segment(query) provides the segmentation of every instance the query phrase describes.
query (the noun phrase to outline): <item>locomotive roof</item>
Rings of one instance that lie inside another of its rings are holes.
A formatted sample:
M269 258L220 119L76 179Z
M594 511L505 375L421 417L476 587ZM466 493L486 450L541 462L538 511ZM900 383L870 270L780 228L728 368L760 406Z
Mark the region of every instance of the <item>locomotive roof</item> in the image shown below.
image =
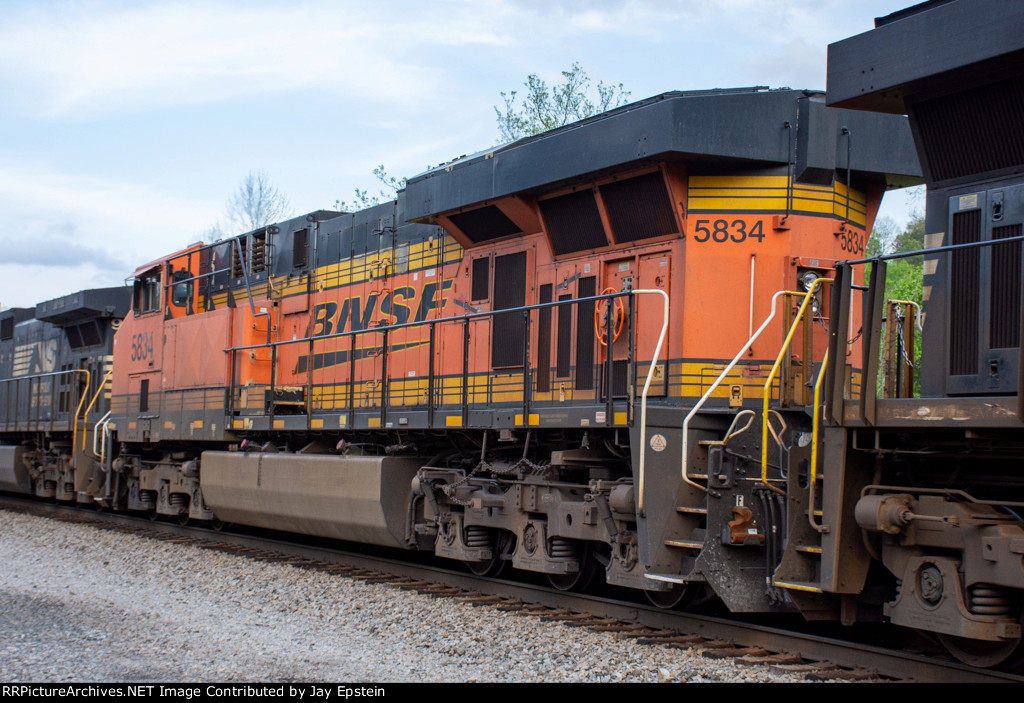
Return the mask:
M1024 3L1004 0L932 0L876 20L875 29L828 46L828 105L901 114L907 112L906 102L947 94L1024 72Z
M40 303L35 308L35 318L58 325L93 317L125 317L130 306L131 289L126 286L84 290Z
M908 114L928 184L951 184L1018 172L1024 167L1024 143L1019 136L1019 126L1024 118L1024 3L1004 0L935 0L875 21L876 29L829 46L827 102L846 107Z
M821 91L751 88L666 93L551 131L461 158L411 178L406 187L406 215L408 220L429 220L433 215L512 194L528 194L539 189L586 178L630 164L676 161L713 163L744 162L785 164L794 159L798 179L846 168L846 144L837 139L844 127L855 143L851 169L862 177L896 187L920 182L921 173L906 118L827 108ZM796 132L792 145L787 137L788 126Z

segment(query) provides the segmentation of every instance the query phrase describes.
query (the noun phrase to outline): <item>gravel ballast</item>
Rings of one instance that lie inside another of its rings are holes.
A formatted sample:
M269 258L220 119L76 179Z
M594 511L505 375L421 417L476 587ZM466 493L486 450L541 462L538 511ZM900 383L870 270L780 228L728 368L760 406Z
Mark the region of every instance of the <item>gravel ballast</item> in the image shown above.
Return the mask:
M0 511L0 680L7 682L233 682L237 681L428 682L512 682L801 681L799 677L760 666L739 666L727 660L703 660L698 652L652 646L516 614L278 564L260 562L218 552L35 517Z

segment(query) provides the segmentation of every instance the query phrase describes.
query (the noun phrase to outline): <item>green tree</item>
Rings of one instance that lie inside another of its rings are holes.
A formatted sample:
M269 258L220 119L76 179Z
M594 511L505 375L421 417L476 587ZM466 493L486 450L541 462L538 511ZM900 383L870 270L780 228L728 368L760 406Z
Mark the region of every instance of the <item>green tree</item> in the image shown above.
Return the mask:
M368 208L388 200L394 199L398 191L404 188L407 182L407 177L398 178L389 175L386 171L385 166L382 164L373 169L373 174L387 189L380 189L378 195L372 195L366 190L356 188L354 194L354 201L350 202L339 199L335 201L335 209L347 212Z
M882 256L924 249L924 218L916 214L901 232L896 232L896 224L886 218L877 222L868 243L868 256ZM890 260L886 267L885 299L905 301L917 303L919 313L923 297L923 260L920 256ZM914 359L915 381L914 381L915 393L919 392L920 388L918 371L921 358L921 336L915 329ZM879 392L884 382L880 367L879 382ZM880 352L883 359L885 354L884 335ZM910 334L911 330L903 328L903 334L905 338ZM886 325L898 324L897 320L887 320Z
M516 103L520 91L500 92L505 104L504 111L495 106L501 142L510 142L525 136L530 136L578 121L625 104L631 94L621 84L609 86L600 81L596 87L596 96L591 97L591 80L578 63L573 63L570 70L561 72L565 82L550 87L535 74L530 74L524 84L527 90L520 106ZM337 199L334 204L335 209L350 211L368 208L394 198L398 191L405 187L407 179L390 176L382 163L372 173L385 187L372 195L368 189L355 188L353 201Z
M526 91L522 98L521 104L517 104L519 91L500 92L504 102L504 110L495 106L501 141L508 142L560 127L601 113L626 103L631 92L624 90L623 84L609 85L599 82L596 87L597 95L591 98L591 81L579 63L574 63L569 70L561 72L564 82L550 87L536 74L530 74L524 84Z

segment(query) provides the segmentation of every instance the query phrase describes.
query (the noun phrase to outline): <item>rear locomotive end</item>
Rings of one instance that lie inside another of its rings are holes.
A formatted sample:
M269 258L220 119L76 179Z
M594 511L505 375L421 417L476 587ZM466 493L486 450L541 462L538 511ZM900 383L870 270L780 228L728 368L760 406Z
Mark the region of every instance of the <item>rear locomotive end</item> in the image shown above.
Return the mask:
M1024 121L1024 9L1017 4L980 0L976 2L925 3L877 21L875 30L830 46L828 102L837 106L909 115L928 188L923 257L923 309L886 295L886 272L892 260L873 260L869 289L859 292L851 280L864 261L844 262L838 273L840 295L865 310L865 384L884 376L919 380L920 394L909 384L879 383L880 391L853 402L834 387L826 395L832 427L824 440L840 450L842 474L866 554L884 567L885 614L891 622L935 634L962 661L986 667L1019 659L1024 588L1021 458L1024 447L1024 400L1022 368L1022 243L1024 239L1024 150L1018 133ZM919 370L912 365L914 344L923 351ZM843 346L842 338L834 338L830 351Z

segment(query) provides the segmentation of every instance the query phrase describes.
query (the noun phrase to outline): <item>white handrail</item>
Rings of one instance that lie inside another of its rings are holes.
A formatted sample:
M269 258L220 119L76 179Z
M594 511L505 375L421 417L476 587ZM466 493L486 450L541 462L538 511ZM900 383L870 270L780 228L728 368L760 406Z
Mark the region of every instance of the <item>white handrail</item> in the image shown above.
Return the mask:
M663 324L647 375L641 396L640 437L639 458L638 504L638 515L644 518L645 463L645 458L647 445L646 432L647 395L667 333L669 316L669 298L665 291L658 289L638 289L630 292L635 295L644 294L658 294L662 296L664 305L663 310ZM669 372L666 367L666 378Z
M109 411L100 418L94 426L92 453L95 457L100 458L100 452L97 448L97 438L99 434L99 428L107 421L110 416L112 411Z
M755 333L751 336L739 352L727 366L686 416L682 426L682 445L681 474L684 481L692 486L706 492L707 489L689 478L687 468L688 444L688 431L690 421L733 368L775 317L778 298L788 291L780 290L773 295L770 314Z

